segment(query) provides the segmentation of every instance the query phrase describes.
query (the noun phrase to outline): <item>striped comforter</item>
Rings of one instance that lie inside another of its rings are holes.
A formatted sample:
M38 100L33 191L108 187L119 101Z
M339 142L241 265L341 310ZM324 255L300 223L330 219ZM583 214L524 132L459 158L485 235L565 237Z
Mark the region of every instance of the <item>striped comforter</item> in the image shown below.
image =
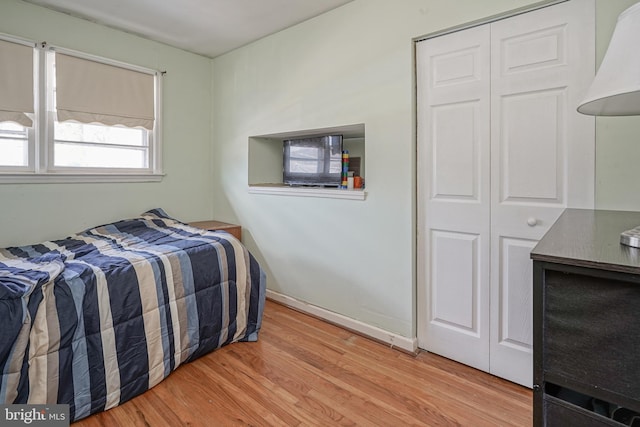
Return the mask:
M137 218L96 227L64 239L29 246L0 249L0 403L61 403L70 405L70 415L73 420L116 406L154 386L180 365L227 344L238 341L256 341L261 322L265 293L265 275L251 254L230 234L197 229L170 218L158 208Z

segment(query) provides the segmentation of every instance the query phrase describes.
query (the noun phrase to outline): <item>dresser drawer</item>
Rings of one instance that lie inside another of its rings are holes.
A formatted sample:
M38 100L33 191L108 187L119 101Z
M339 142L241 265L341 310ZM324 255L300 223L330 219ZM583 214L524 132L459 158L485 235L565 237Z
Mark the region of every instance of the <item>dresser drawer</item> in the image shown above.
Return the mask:
M577 274L546 270L544 302L545 310L543 332L544 336L543 361L543 372L585 385L592 390L601 390L612 395L606 396L615 401L617 395L626 396L625 401L619 403L640 411L640 320L640 286L632 283ZM634 397L630 403L628 397Z
M622 424L584 409L558 399L546 395L543 404L547 415L545 427L565 427L569 426L592 427L600 427L604 426L621 427Z

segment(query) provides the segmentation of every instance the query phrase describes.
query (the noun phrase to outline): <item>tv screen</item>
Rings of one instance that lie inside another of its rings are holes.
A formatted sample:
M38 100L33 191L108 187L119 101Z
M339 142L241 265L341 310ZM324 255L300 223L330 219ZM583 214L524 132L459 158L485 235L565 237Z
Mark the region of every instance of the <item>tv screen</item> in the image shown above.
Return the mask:
M319 137L283 140L283 184L294 185L339 186L341 182L342 158L342 135L332 135Z

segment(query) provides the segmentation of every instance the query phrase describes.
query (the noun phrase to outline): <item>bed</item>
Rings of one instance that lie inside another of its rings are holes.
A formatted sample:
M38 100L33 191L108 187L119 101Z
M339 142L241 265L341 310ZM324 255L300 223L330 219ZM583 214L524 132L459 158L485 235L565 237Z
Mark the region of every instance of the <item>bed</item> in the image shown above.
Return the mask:
M260 329L265 296L265 274L254 258L232 234L197 229L170 217L159 208L138 217L92 228L66 238L28 246L0 249L0 403L68 404L72 421L114 407L155 386L179 366L227 344L242 341L256 341Z

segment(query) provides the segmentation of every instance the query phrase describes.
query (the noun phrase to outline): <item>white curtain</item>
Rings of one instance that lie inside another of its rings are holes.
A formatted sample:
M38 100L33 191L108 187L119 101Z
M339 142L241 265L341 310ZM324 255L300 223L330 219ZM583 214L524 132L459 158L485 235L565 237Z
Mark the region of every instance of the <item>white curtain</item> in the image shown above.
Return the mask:
M34 91L33 68L34 48L26 45L0 40L0 121L12 121L31 128L33 121L24 113L34 113Z
M115 125L119 124L129 127L143 127L152 131L154 124L154 79L153 75L64 54L56 53L56 105L58 121L75 120L84 123L98 122L107 125Z

